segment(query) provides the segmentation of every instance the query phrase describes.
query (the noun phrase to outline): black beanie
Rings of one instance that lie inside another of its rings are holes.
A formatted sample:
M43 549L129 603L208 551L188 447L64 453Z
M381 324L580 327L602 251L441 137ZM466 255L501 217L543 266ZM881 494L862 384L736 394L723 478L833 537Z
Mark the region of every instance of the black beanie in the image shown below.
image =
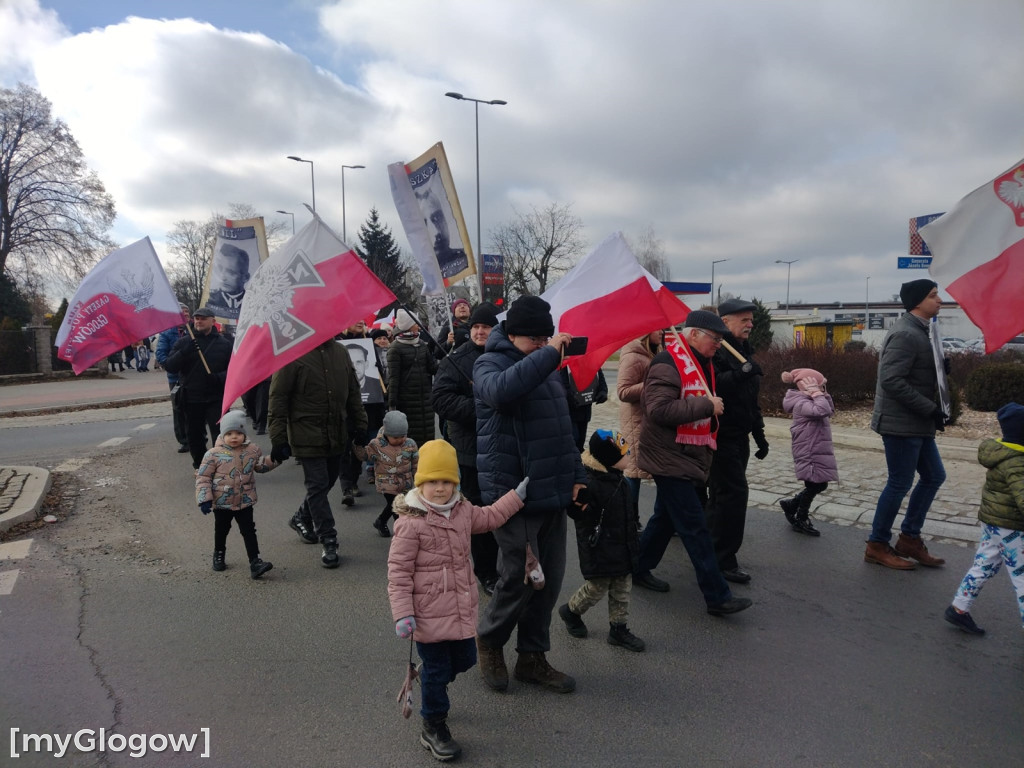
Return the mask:
M554 325L550 311L550 304L539 297L533 296L520 296L511 305L507 313L505 324L506 333L510 335L537 336L554 336Z
M905 310L909 312L918 306L926 298L933 288L937 288L937 283L928 279L920 279L911 281L902 284L900 291L900 298Z
M488 302L484 302L477 306L473 311L469 319L469 327L479 324L493 327L498 324L497 318L498 310L494 305Z
M610 469L628 453L629 447L624 438L620 433L604 429L597 429L592 435L589 441L588 448L592 457L604 467Z

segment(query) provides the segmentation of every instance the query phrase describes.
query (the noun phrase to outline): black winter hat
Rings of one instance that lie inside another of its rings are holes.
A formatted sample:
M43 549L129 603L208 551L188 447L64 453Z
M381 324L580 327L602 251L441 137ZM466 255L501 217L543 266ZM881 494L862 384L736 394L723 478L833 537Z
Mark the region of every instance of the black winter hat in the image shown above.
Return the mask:
M756 306L753 302L737 298L731 298L721 303L718 307L718 312L719 316L723 316L731 314L746 312L752 312L756 310Z
M493 327L498 324L497 315L499 310L494 305L488 302L484 302L477 306L473 311L469 319L469 327L479 324Z
M610 469L617 463L629 452L629 447L625 439L620 433L604 429L597 429L592 435L589 441L588 448L593 458L606 468Z
M729 331L719 316L713 312L706 310L693 310L687 316L685 322L684 327L689 328L700 328L720 334L725 335Z
M505 324L506 333L511 335L536 336L554 336L554 325L550 310L550 304L539 297L533 296L520 296L511 305L507 313Z
M933 288L937 288L937 283L929 279L920 279L911 281L902 284L900 291L900 298L905 310L909 312L915 308L926 298Z
M1004 441L1024 446L1024 406L1012 402L1004 405L997 412L997 418L1001 428Z

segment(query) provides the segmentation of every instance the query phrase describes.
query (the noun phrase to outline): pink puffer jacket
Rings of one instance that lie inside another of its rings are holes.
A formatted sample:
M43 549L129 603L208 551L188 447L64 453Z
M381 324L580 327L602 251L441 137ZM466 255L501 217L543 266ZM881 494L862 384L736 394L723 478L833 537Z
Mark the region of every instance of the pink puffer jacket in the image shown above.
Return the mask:
M651 478L648 473L638 468L637 463L640 436L644 418L641 398L645 380L653 355L646 342L647 336L625 345L620 354L617 381L617 396L620 401L619 411L620 431L631 449L624 472L625 477L636 478Z
M416 620L415 641L427 643L471 638L476 635L478 592L470 558L470 537L499 527L524 506L515 491L509 491L492 505L478 508L463 497L452 509L448 519L435 511L429 511L416 489L395 498L394 510L399 516L395 525L388 558L388 593L394 621L412 615Z
M794 415L791 427L792 451L795 473L798 480L818 483L835 481L839 479L830 426L830 417L835 412L831 395L821 394L815 397L796 389L789 389L784 395L783 410Z

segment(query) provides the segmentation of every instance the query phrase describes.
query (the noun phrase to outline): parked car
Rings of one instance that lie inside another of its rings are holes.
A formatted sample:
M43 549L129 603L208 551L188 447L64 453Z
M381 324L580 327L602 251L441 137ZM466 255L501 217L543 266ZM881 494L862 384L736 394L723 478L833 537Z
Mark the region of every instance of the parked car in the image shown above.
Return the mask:
M1016 336L1001 348L1003 350L1024 353L1024 336Z
M968 351L966 344L962 340L947 338L942 340L943 352L947 354L961 354Z

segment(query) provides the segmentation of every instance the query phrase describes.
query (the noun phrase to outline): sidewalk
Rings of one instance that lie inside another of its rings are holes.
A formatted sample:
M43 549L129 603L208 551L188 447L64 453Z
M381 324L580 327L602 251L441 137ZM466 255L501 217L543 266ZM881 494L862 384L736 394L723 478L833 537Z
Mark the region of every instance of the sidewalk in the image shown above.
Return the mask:
M126 371L108 377L0 386L0 428L16 425L23 417L50 414L47 421L74 418L68 413L85 409L108 409L121 406L166 402L169 394L164 372L135 373ZM875 505L887 475L881 437L868 430L836 428L832 429L841 479L817 498L812 513L816 519L840 525L870 527ZM977 462L977 441L949 438L940 434L937 439L948 477L931 508L923 533L939 540L974 544L978 536L977 514L985 470ZM777 502L798 492L804 485L795 479L790 450L789 419L771 418L765 420L770 452L764 462L751 457L748 472L751 507L779 512L780 524L784 524ZM0 467L0 532L12 526L11 516L17 506L19 520L34 518L50 485L49 473L45 469L28 467ZM608 402L594 407L590 430L601 428L619 430L619 404L613 391ZM12 499L10 508L4 509L4 499Z

